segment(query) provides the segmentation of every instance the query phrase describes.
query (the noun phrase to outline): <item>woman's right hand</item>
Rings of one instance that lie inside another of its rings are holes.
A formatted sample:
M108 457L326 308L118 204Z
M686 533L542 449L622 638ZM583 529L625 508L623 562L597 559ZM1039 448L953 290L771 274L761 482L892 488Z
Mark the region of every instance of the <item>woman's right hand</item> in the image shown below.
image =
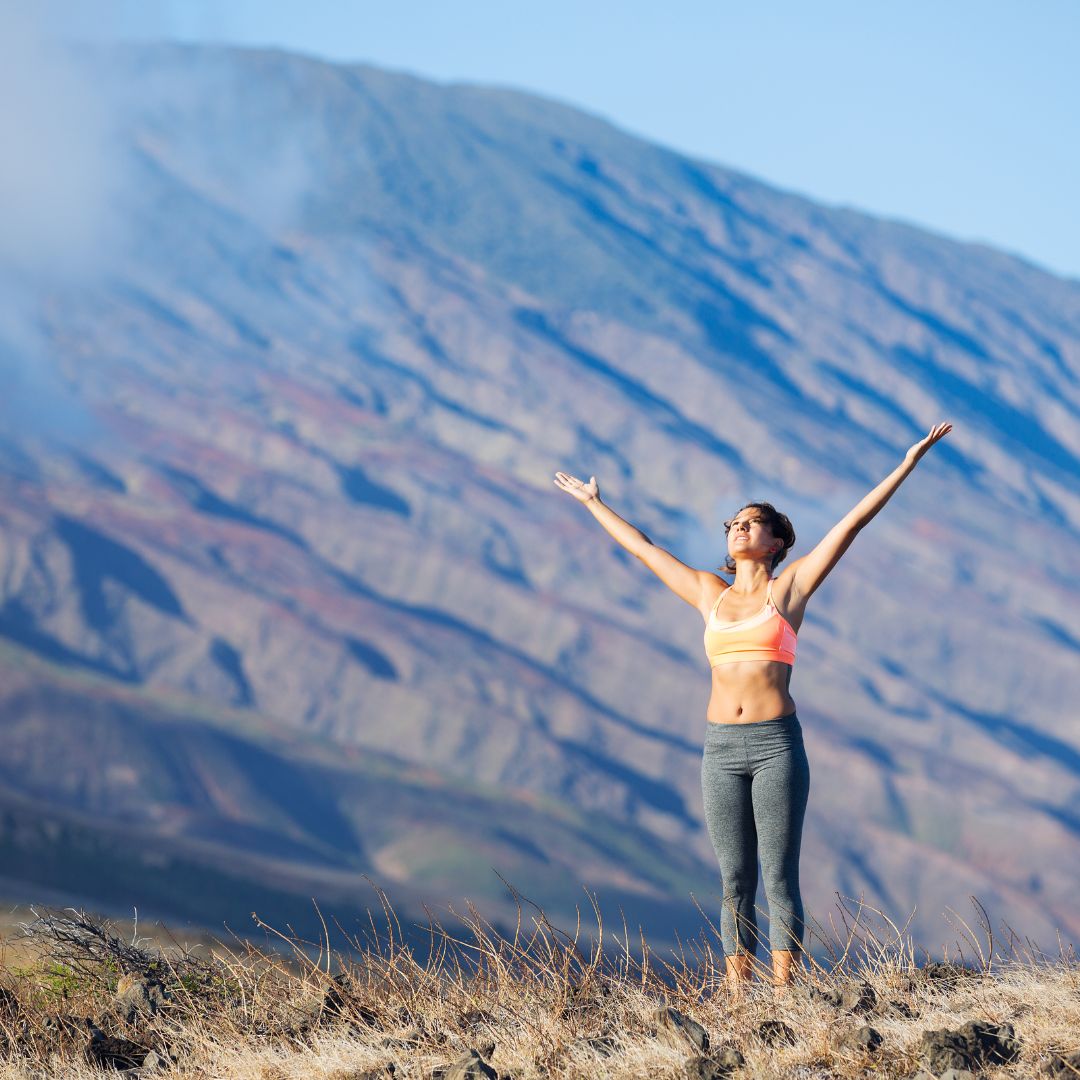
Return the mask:
M598 486L594 475L587 484L568 474L557 472L554 479L555 484L581 502L586 503L599 496Z

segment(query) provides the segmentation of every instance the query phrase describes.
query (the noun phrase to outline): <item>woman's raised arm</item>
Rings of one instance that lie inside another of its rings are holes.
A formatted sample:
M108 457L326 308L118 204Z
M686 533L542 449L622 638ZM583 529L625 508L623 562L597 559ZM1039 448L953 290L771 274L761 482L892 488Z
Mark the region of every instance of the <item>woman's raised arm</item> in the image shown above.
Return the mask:
M791 600L793 605L803 604L818 587L846 551L858 533L882 508L930 447L952 430L950 422L934 425L929 434L910 448L901 464L868 494L839 522L826 535L811 552L791 564L781 576L791 578Z
M653 544L649 537L617 514L601 501L595 477L591 477L588 484L568 474L557 472L555 478L556 485L586 505L596 519L615 540L656 574L664 584L690 605L701 610L705 587L710 582L724 584L717 576L688 566L663 549Z

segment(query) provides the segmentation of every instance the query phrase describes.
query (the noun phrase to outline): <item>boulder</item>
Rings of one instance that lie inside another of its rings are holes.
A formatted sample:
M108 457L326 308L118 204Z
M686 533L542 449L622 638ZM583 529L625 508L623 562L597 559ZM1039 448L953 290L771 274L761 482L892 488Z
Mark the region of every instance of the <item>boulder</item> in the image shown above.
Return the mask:
M392 1062L388 1062L373 1069L366 1069L360 1072L341 1077L340 1080L395 1080L396 1065Z
M135 1023L139 1018L156 1015L164 1004L167 996L164 986L159 982L125 974L119 977L115 997L121 1013L127 1023Z
M338 1018L350 1020L354 1032L366 1028L377 1028L381 1026L377 1014L357 1001L351 994L352 980L346 973L341 973L333 978L333 984L327 990L322 1003L322 1010L324 1018L331 1020Z
M8 987L0 985L0 1015L6 1019L13 1019L19 1016L21 1009L19 999L15 993Z
M783 1022L778 1020L766 1020L761 1023L757 1030L758 1037L767 1045L794 1045L797 1041L797 1037L793 1029Z
M83 1050L88 1061L100 1067L119 1070L135 1069L141 1067L151 1051L150 1048L122 1037L108 1035L90 1020L86 1020L86 1025L89 1030L89 1040Z
M617 1041L613 1036L602 1036L583 1038L576 1041L575 1046L589 1049L604 1057L608 1057L615 1053L617 1046Z
M1040 1073L1055 1080L1073 1080L1080 1075L1080 1050L1069 1053L1054 1053L1040 1065Z
M970 1021L961 1026L960 1032L977 1047L977 1059L984 1065L1008 1064L1020 1057L1021 1045L1015 1037L1015 1031L1011 1024L997 1024L979 1021Z
M659 1032L680 1043L688 1043L696 1050L703 1054L708 1051L710 1042L708 1033L702 1025L670 1006L662 1006L657 1011L656 1018L659 1028Z
M919 972L924 983L928 982L938 989L944 990L963 980L978 977L980 972L957 963L943 961L927 963Z
M859 982L842 988L840 996L840 1007L851 1013L864 1013L873 1009L877 1003L877 994L867 982Z
M973 1048L967 1039L957 1031L946 1029L924 1031L919 1046L919 1057L930 1073L939 1076L950 1068L971 1069L976 1067L976 1057Z
M835 1041L836 1049L860 1052L865 1054L877 1052L882 1043L882 1037L876 1029L867 1025L864 1025L856 1029L845 1032L839 1035Z
M151 1049L143 1060L141 1067L141 1072L145 1074L168 1066L168 1061L156 1051Z
M998 1025L982 1021L969 1021L957 1029L941 1029L924 1032L919 1047L920 1059L930 1072L940 1076L949 1069L974 1071L984 1066L1010 1063L1019 1056L1021 1048L1011 1024Z
M917 1010L905 1002L897 999L893 999L880 1009L882 1015L907 1019L914 1019L919 1015Z
M700 1055L687 1059L684 1066L687 1080L726 1080L737 1069L746 1064L742 1053L732 1047L724 1047L707 1057Z
M839 990L829 987L821 987L811 984L805 990L806 997L812 1002L820 1003L833 1008L841 1008L842 995Z
M477 1049L472 1049L451 1063L445 1066L437 1066L430 1074L432 1080L498 1080L498 1073L481 1055Z
M414 1025L398 1036L388 1036L381 1039L378 1044L381 1049L412 1049L420 1045L423 1035L420 1028Z

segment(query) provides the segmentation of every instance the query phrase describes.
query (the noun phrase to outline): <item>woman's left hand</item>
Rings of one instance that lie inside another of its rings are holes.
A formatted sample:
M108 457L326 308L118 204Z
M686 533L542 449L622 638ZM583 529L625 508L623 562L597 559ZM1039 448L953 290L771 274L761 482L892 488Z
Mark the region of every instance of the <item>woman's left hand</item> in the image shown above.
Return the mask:
M951 423L944 422L936 425L931 429L928 435L910 448L905 456L905 460L913 464L918 462L931 446L939 441L953 429Z

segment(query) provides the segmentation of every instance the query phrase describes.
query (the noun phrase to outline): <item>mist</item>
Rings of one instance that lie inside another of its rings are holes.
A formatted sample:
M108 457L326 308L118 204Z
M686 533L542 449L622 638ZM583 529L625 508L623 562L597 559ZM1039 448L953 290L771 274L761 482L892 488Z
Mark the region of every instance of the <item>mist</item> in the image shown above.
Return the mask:
M229 50L210 46L192 57L186 46L124 43L112 30L120 17L115 5L95 5L92 29L85 9L47 1L39 5L0 5L0 93L7 107L0 114L0 144L4 149L0 178L0 438L18 433L80 439L99 428L74 387L82 365L93 363L93 349L66 356L51 334L49 313L92 300L99 290L114 296L113 284L127 281L150 287L185 266L184 281L198 281L205 272L206 251L188 243L195 234L175 231L176 215L191 205L227 213L245 222L251 249L296 225L313 180L308 162L322 131L281 115L291 101L288 87L276 87L276 103L268 103L236 73Z
M68 46L46 31L39 8L5 6L0 17L0 94L8 106L0 114L0 144L5 148L0 178L0 264L35 279L77 280L93 273L100 254L120 224L116 202L122 179L116 154L112 112L106 98Z

